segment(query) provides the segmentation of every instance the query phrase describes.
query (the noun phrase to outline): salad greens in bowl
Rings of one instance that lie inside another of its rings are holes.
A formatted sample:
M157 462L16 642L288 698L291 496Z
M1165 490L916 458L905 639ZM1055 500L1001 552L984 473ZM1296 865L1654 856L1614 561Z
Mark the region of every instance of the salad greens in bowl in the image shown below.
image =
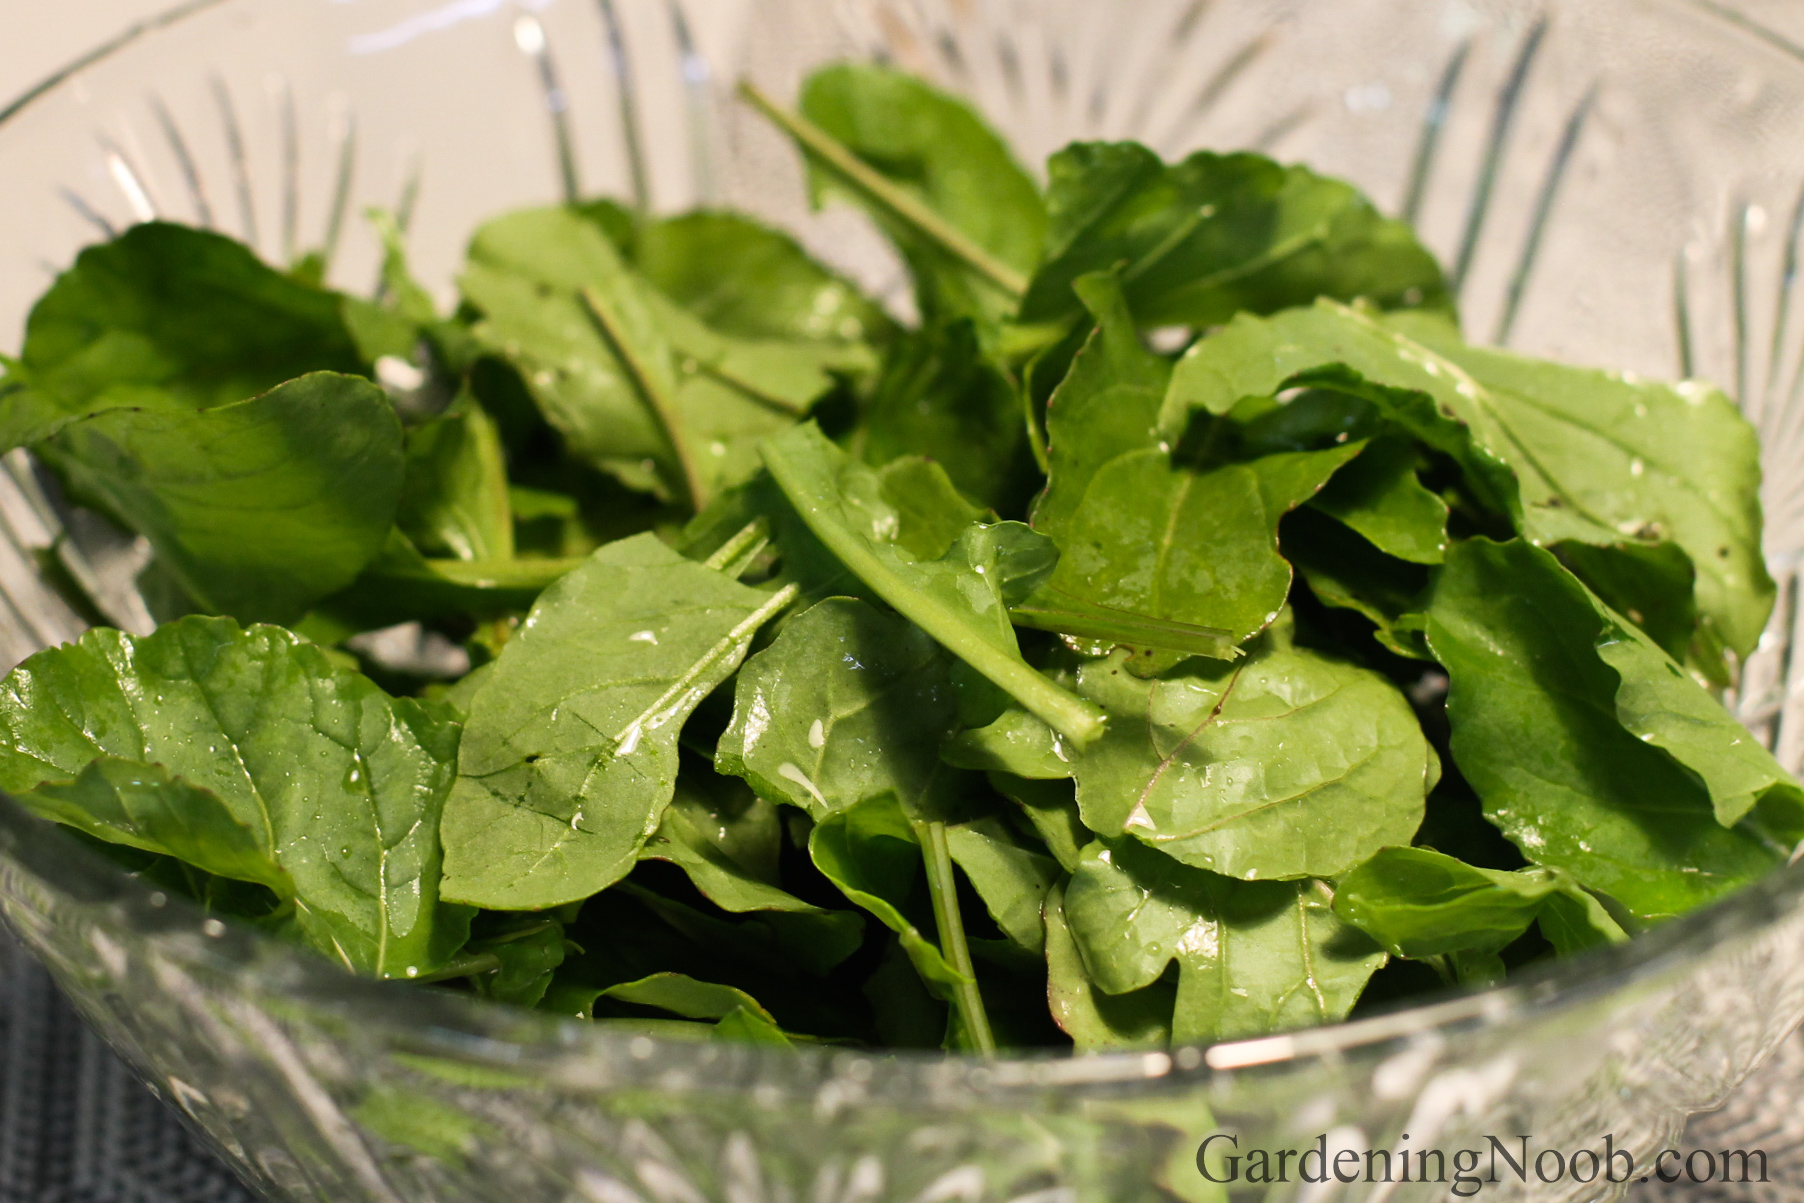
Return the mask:
M203 1026L214 1047L261 1049L308 1130L364 1198L399 1197L365 1139L393 1148L428 1195L550 1168L589 1198L622 1201L591 1155L683 1163L646 1117L704 1129L804 1099L825 1125L881 1071L886 1107L982 1113L960 1157L1015 1195L1147 1176L1144 1190L1200 1199L1219 1183L1196 1143L1217 1128L1251 1140L1334 1126L1310 1054L1355 1061L1398 1123L1432 1133L1513 1105L1550 1126L1601 1122L1576 1101L1637 1065L1551 1051L1670 1014L1685 948L1781 938L1804 794L1742 704L1788 623L1763 536L1761 434L1720 388L1518 354L1467 337L1468 247L1446 266L1412 226L1342 179L1254 149L1169 154L1129 138L1070 141L1034 170L959 88L845 52L817 57L790 95L748 77L718 102L781 149L817 211L863 222L843 257L750 209L714 204L671 212L578 190L555 103L566 198L489 215L469 233L452 295L425 284L413 257L411 203L363 214L381 249L374 288L343 285L331 247L275 257L205 221L138 220L83 249L35 301L0 383L0 433L15 474L49 505L137 550L123 605L73 541L45 549L34 582L92 629L24 658L0 684L0 788L49 827L9 818L7 911L41 950L83 904L45 903L44 850L83 859L78 897L120 896L288 967L271 977L216 951L143 963L165 994L210 1012L204 980L265 982ZM583 1091L608 1132L502 1170L488 1160L534 1125L533 1091L576 1133ZM141 1059L211 1132L242 1106L186 1082L149 1046ZM1534 1067L1526 1071L1508 1017L1552 989ZM560 96L542 25L521 15L513 36ZM138 971L103 923L86 944L116 979ZM1652 1140L1686 1105L1671 1097L1622 1126ZM1765 1023L1744 1068L1797 1008L1747 999ZM1271 1064L1258 1103L1237 1102L1234 1070ZM1462 1024L1473 1062L1429 1077ZM1395 1135L1340 1126L1333 1141L1361 1149ZM352 1033L362 1009L395 1006L373 1035Z

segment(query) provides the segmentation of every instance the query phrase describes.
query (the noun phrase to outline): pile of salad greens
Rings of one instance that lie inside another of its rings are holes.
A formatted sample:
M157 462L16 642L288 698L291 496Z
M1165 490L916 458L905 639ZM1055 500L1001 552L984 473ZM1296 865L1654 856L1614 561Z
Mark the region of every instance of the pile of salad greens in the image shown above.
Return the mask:
M72 499L146 539L155 556L138 583L162 626L140 635L109 628L72 579L56 578L97 627L18 666L0 687L0 786L156 885L374 976L439 982L497 1000L670 1035L978 1050L1067 1043L1081 1050L1244 1037L1308 1025L1614 941L1728 894L1783 864L1804 833L1804 792L1718 701L1764 630L1776 591L1762 563L1756 436L1721 392L1532 360L1464 343L1441 268L1410 232L1344 183L1252 154L1199 153L1172 165L1136 143L1076 144L1052 157L1043 189L966 104L891 69L835 65L807 80L797 109L742 91L802 151L815 201L861 206L912 273L914 313L904 322L782 233L731 211L656 217L607 201L510 213L477 230L448 317L410 274L398 222L373 213L388 253L372 299L327 289L318 256L279 271L222 234L152 222L85 251L39 301L0 386L2 449L29 447Z

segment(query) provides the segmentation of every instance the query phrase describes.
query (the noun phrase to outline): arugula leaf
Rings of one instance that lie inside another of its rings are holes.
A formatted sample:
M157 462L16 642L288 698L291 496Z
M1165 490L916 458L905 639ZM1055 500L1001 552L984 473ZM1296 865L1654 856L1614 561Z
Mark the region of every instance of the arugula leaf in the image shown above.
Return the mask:
M1101 468L1120 455L1160 445L1159 415L1173 372L1169 362L1143 345L1116 274L1106 271L1080 277L1072 286L1097 324L1048 402L1046 417L1048 449L1048 484L1033 508L1032 525L1063 545L1083 505L1086 491Z
M1676 915L1725 895L1783 863L1784 855L1745 824L1729 828L1718 824L1712 801L1732 814L1749 789L1748 761L1734 750L1688 765L1624 727L1619 700L1626 697L1629 716L1682 750L1680 721L1696 722L1701 712L1677 697L1681 671L1638 652L1580 584L1545 551L1518 540L1503 545L1478 538L1455 546L1441 572L1429 607L1428 645L1452 678L1447 704L1454 760L1483 802L1485 813L1533 863L1564 869L1586 886L1610 895L1644 921ZM1619 643L1608 663L1597 645ZM1712 771L1713 783L1700 778L1694 770Z
M1345 1017L1369 977L1384 963L1386 954L1333 913L1327 888L1320 882L1243 882L1180 864L1157 851L1125 840L1091 844L1066 888L1063 913L1091 981L1107 994L1123 995L1155 985L1175 959L1180 970L1171 1033L1173 1043L1205 1043L1333 1022Z
M1381 406L1387 418L1462 465L1479 495L1537 545L1577 542L1602 547L1671 541L1696 564L1698 610L1744 656L1762 632L1774 597L1760 552L1758 447L1753 431L1722 395L1701 385L1663 385L1467 347L1444 322L1380 318L1327 301L1267 320L1244 317L1189 351L1175 375L1163 418L1168 430L1181 428L1191 408L1224 414L1243 398L1269 396L1299 384L1346 389ZM1495 477L1495 465L1506 465L1521 485L1506 485Z
M1287 516L1282 526L1280 550L1322 604L1359 613L1375 625L1374 638L1386 649L1407 659L1432 660L1424 641L1426 596L1429 574L1423 566L1384 555L1363 537L1307 506Z
M921 456L905 456L886 463L878 472L883 498L890 503L896 514L897 530L893 540L917 561L942 558L973 523L983 520L987 514L962 496L941 464Z
M175 857L205 873L266 886L280 898L292 901L296 891L291 877L278 865L266 831L249 827L218 795L171 776L162 766L104 756L91 760L73 781L44 780L33 789L14 794L19 801L40 817L72 827L98 839L155 854Z
M1073 785L1068 782L1029 779L992 771L987 777L993 789L1018 806L1055 860L1067 872L1073 871L1079 862L1081 851L1094 837L1084 825L1076 803Z
M1309 499L1362 448L1359 443L1328 450L1279 454L1200 472L1174 465L1169 453L1156 447L1119 455L1097 469L1059 540L1063 554L1048 584L1013 612L1017 623L1071 635L1230 660L1238 645L1273 622L1289 593L1293 571L1278 551L1277 528L1282 517Z
M408 433L405 472L396 524L422 552L469 561L506 561L514 558L514 527L504 451L497 426L467 390L438 418Z
M1422 822L1433 756L1408 701L1391 683L1369 670L1267 637L1236 665L1202 662L1164 679L1140 680L1125 670L1122 652L1079 669L1080 693L1104 706L1114 719L1105 738L1076 758L1077 799L1087 827L1105 837L1127 834L1186 864L1244 880L1333 876L1354 866L1384 845L1409 842Z
M869 364L866 351L815 342L734 339L710 329L636 275L596 226L566 209L514 212L479 229L460 285L468 301L485 314L475 333L489 349L516 364L546 419L562 434L571 452L638 489L686 499L702 509L716 493L755 471L757 439L785 427L836 384L832 372Z
M908 454L923 454L941 464L957 489L995 509L1007 509L1030 490L1031 463L1016 386L1006 373L982 348L976 324L965 320L930 325L901 336L888 356L868 404L863 431L863 457L880 466Z
M697 980L678 973L665 972L651 975L640 980L611 986L601 992L601 996L632 1004L657 1008L691 1019L723 1020L742 1009L772 1027L777 1025L769 1012L747 993L736 988Z
M1059 867L1053 859L1027 846L1013 836L1006 825L995 817L983 817L945 827L951 859L962 869L998 927L1014 945L1039 957L1045 947L1041 909L1048 890L1059 876Z
M1309 505L1337 519L1386 554L1412 563L1437 564L1443 560L1448 543L1447 528L1449 508L1445 501L1422 485L1416 475L1420 458L1411 441L1393 436L1370 441L1359 455L1338 472Z
M773 930L810 970L823 974L849 956L861 945L864 923L856 913L811 906L782 889L776 868L781 837L776 808L738 783L714 777L705 791L680 774L676 792L657 830L647 841L640 858L666 860L682 869L699 892L724 911L734 914L762 913Z
M996 537L975 526L943 559L927 562L910 560L894 546L876 538L857 500L877 492L874 472L850 460L809 423L765 443L763 454L770 472L815 536L846 566L895 609L1038 716L1082 746L1101 734L1102 714L1039 674L1021 659L1002 586L991 569L999 566Z
M358 372L364 365L342 321L339 296L267 267L247 247L220 234L154 221L136 225L112 241L86 249L32 309L20 358L9 372L28 387L6 399L0 422L0 451L43 440L69 422L110 410L142 406L192 410L215 408L267 392L287 380L315 371Z
M1079 1054L1116 1049L1165 1046L1170 1040L1171 1019L1176 1005L1176 985L1162 980L1140 990L1122 994L1109 994L1097 988L1090 978L1064 915L1064 883L1055 884L1048 893L1044 906L1049 1005L1056 1023L1071 1037Z
M1655 383L1628 374L1572 367L1464 345L1433 324L1394 324L1477 381L1494 414L1495 434L1486 435L1521 477L1528 538L1544 546L1567 540L1603 547L1669 541L1685 551L1695 565L1697 608L1734 653L1746 657L1764 632L1776 593L1765 564L1759 498L1761 471L1757 433L1722 391L1697 382Z
M1327 300L1265 318L1244 314L1198 342L1178 361L1159 421L1167 438L1181 439L1199 415L1229 415L1247 398L1268 399L1295 388L1315 389L1273 413L1280 420L1302 403L1313 421L1320 417L1307 406L1324 391L1364 403L1344 431L1350 439L1371 437L1391 426L1451 460L1462 471L1466 488L1479 506L1516 527L1522 523L1522 506L1512 460L1484 436L1491 427L1473 421L1479 411L1469 393L1478 391L1430 352L1407 343L1390 325L1356 309Z
M912 816L938 816L952 806L959 791L958 774L940 762L938 745L957 725L957 706L948 675L947 655L925 632L862 601L842 598L826 600L788 621L772 644L752 657L738 674L732 723L717 745L716 769L745 779L764 797L808 811L818 821L837 810L880 794L893 793Z
M1726 828L1757 812L1769 812L1782 823L1804 807L1804 791L1759 741L1645 633L1599 606L1606 620L1597 639L1598 656L1622 679L1615 698L1617 716L1627 731L1645 743L1660 748L1695 774L1708 787L1716 820ZM1804 835L1803 830L1790 837L1792 843Z
M472 941L466 951L468 955L491 955L500 965L492 972L475 976L471 979L475 992L481 996L523 1007L535 1007L544 999L556 972L572 949L561 923L547 919L520 933L509 933L487 941Z
M163 567L202 608L247 620L294 621L314 602L348 585L382 548L396 510L403 464L400 424L383 392L360 378L321 372L304 376L251 399L199 410L169 404L113 410L69 426L43 451L80 498L91 501L149 539Z
M487 620L527 610L545 589L583 562L578 559L523 558L497 561L468 561L453 559L425 559L401 530L391 527L382 551L348 588L322 601L311 617L339 624L347 634L413 621L460 616Z
M1629 939L1596 898L1583 890L1571 876L1558 869L1534 868L1513 872L1482 869L1429 849L1395 847L1383 849L1337 882L1333 904L1336 914L1377 940L1393 955L1418 959L1456 953L1488 955L1498 953L1537 921L1562 955Z
M940 997L947 997L966 980L909 914L914 910L924 855L915 828L895 797L883 794L834 811L812 829L808 847L815 866L850 900L895 933L923 982Z
M885 343L895 335L894 324L879 305L865 297L852 283L818 263L789 235L732 211L698 211L642 224L634 235L630 258L649 281L715 331L737 338L829 341L847 343Z
M929 322L972 316L988 327L1011 316L1044 243L1047 217L1038 189L994 131L965 102L903 72L879 66L845 63L825 67L804 82L799 115L787 113L752 88L741 92L795 139L807 155L816 203L837 195L865 208L897 247L915 275L919 307Z
M78 825L101 838L142 848L153 841L185 859L213 845L201 868L262 882L294 901L293 927L307 944L355 970L391 977L414 976L440 967L467 938L469 914L439 901L440 815L454 772L460 728L439 707L390 697L363 676L334 667L324 651L277 627L242 628L227 618L188 617L139 639L110 629L91 630L77 643L40 653L15 669L0 689L0 787L17 794L36 790L51 816L66 821L77 806L90 816Z
M993 723L981 728L961 732L942 745L941 756L945 762L959 768L1004 773L1030 780L1071 779L1076 755L1057 732L1024 710L1011 708Z
M446 896L502 910L542 909L588 897L617 881L633 867L644 841L656 830L675 786L678 735L693 709L740 665L756 632L795 599L794 587L772 594L751 589L670 550L652 535L641 535L604 547L545 593L474 696L445 822Z
M1071 284L1088 273L1121 269L1128 302L1140 326L1216 326L1243 311L1267 313L1310 302L1320 296L1370 299L1381 306L1452 307L1441 269L1402 222L1385 219L1350 185L1253 154L1199 153L1168 167L1152 151L1133 143L1076 143L1051 158L1047 204L1051 217L1046 254L1022 305L1021 320L1031 323L1063 322L1078 314Z

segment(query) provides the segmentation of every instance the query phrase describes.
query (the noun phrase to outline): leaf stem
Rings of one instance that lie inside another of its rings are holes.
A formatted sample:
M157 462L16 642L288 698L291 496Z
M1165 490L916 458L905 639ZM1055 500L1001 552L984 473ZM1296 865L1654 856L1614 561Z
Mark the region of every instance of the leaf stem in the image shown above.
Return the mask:
M769 524L767 518L759 517L733 536L710 556L705 562L705 566L716 571L724 572L736 579L753 558L769 543ZM739 571L729 573L728 569L738 565Z
M906 618L929 633L941 645L1021 702L1030 712L1071 739L1081 750L1102 737L1107 720L1102 710L1051 681L1021 659L970 631L964 619L946 604L909 584L857 537L822 511L822 501L812 496L803 475L772 442L765 443L763 457L770 472L810 529L847 568Z
M1045 475L1050 475L1051 469L1048 444L1045 431L1036 411L1032 383L1033 375L1031 369L1022 373L1022 380L1019 388L1030 449L1040 472Z
M498 970L502 962L494 953L483 953L456 958L440 969L408 980L418 983L433 983L471 977Z
M583 563L583 558L559 559L528 559L473 561L442 559L427 560L426 564L433 574L452 583L479 588L544 589Z
M620 322L593 285L582 288L580 295L585 307L598 326L670 445L679 470L685 495L692 508L699 512L710 500L684 433L682 419L673 396L669 396L625 335Z
M952 968L963 980L955 989L953 1002L976 1051L986 1056L996 1055L996 1044L977 981L957 900L956 882L945 825L942 821L912 823L921 842L928 883L942 953Z
M1017 300L1025 296L1030 282L1027 277L986 250L918 199L899 188L834 137L800 114L783 108L748 79L739 82L739 95L794 139L810 155L834 171L874 203Z

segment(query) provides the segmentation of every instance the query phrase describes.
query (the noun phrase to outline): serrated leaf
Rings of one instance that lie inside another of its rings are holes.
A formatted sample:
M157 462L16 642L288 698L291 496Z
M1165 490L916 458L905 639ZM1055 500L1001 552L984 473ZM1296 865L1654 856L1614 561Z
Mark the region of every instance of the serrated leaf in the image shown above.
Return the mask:
M1076 143L1051 158L1047 204L1052 218L1047 251L1021 310L1024 322L1054 322L1075 316L1078 306L1071 283L1088 273L1121 269L1129 304L1141 327L1184 325L1201 328L1222 324L1239 311L1270 312L1309 303L1319 296L1369 299L1382 306L1452 307L1439 266L1403 223L1385 219L1352 186L1296 166L1286 168L1261 155L1200 152L1168 167L1151 150L1133 143Z
M1173 464L1169 453L1156 447L1120 455L1097 468L1074 515L1062 525L1060 563L1048 583L1015 611L1016 622L1066 634L1228 659L1237 646L1273 622L1288 596L1293 572L1276 547L1278 524L1284 515L1312 497L1361 447L1351 444L1324 451L1278 454L1199 472Z
M1584 891L1571 876L1557 869L1537 868L1508 872L1479 868L1427 848L1385 848L1341 879L1335 887L1334 912L1382 944L1392 955L1419 958L1458 953L1487 955L1499 952L1539 919L1562 955L1629 939L1596 898Z
M1129 835L1186 864L1243 880L1327 877L1347 870L1383 846L1410 842L1423 819L1431 754L1414 713L1397 688L1372 671L1268 637L1236 665L1203 663L1161 679L1141 680L1126 671L1121 654L1085 664L1079 673L1079 690L1114 715L1108 736L1076 758L1077 798L1087 827L1105 837Z
M1429 609L1428 644L1453 681L1447 700L1454 760L1484 804L1485 813L1534 863L1564 869L1586 886L1616 898L1635 916L1647 920L1677 915L1725 895L1783 863L1784 854L1744 824L1728 829L1717 823L1709 785L1666 751L1625 730L1618 704L1625 677L1598 652L1612 625L1585 589L1546 552L1519 540L1502 545L1479 539L1456 545L1442 570ZM1654 721L1654 703L1667 688L1657 670L1628 691L1631 711ZM1724 802L1739 796L1747 779L1734 770L1719 785ZM1616 653L1624 668L1632 668L1633 648ZM1732 753L1730 769L1744 767ZM1699 767L1723 767L1712 758Z
M764 797L808 811L816 819L878 795L893 793L912 815L937 815L949 809L958 794L958 774L939 760L939 744L957 725L957 706L948 675L948 656L930 637L907 622L855 599L827 599L789 621L771 645L752 657L738 675L732 724L717 745L716 766L720 772L743 777Z
M474 697L445 824L447 896L498 909L542 909L588 897L619 880L635 864L644 841L657 829L675 786L678 735L693 708L740 666L755 632L791 602L794 590L772 595L746 587L669 549L652 535L642 535L604 547L545 593Z
M196 790L216 798L293 883L296 930L309 945L359 971L401 977L432 971L452 955L468 935L468 913L439 901L440 816L454 771L460 729L441 709L408 699L392 699L366 678L333 666L322 650L277 627L240 628L229 619L189 617L139 639L106 628L87 632L78 643L40 653L12 671L0 693L0 788L26 792L46 781L68 781L104 758L162 767L174 795L162 795L158 806L185 797L183 816L202 821ZM96 808L84 829L108 839L132 834ZM80 788L59 792L62 805L111 802ZM131 780L102 767L109 790L132 790ZM250 848L233 834L231 858L242 859Z
M1173 1043L1213 1042L1338 1021L1345 1016L1386 955L1366 937L1334 915L1327 890L1320 882L1241 882L1180 864L1155 850L1124 840L1090 845L1066 889L1063 911L1091 981L1108 994L1122 995L1154 985L1174 960L1180 969L1171 1036Z

